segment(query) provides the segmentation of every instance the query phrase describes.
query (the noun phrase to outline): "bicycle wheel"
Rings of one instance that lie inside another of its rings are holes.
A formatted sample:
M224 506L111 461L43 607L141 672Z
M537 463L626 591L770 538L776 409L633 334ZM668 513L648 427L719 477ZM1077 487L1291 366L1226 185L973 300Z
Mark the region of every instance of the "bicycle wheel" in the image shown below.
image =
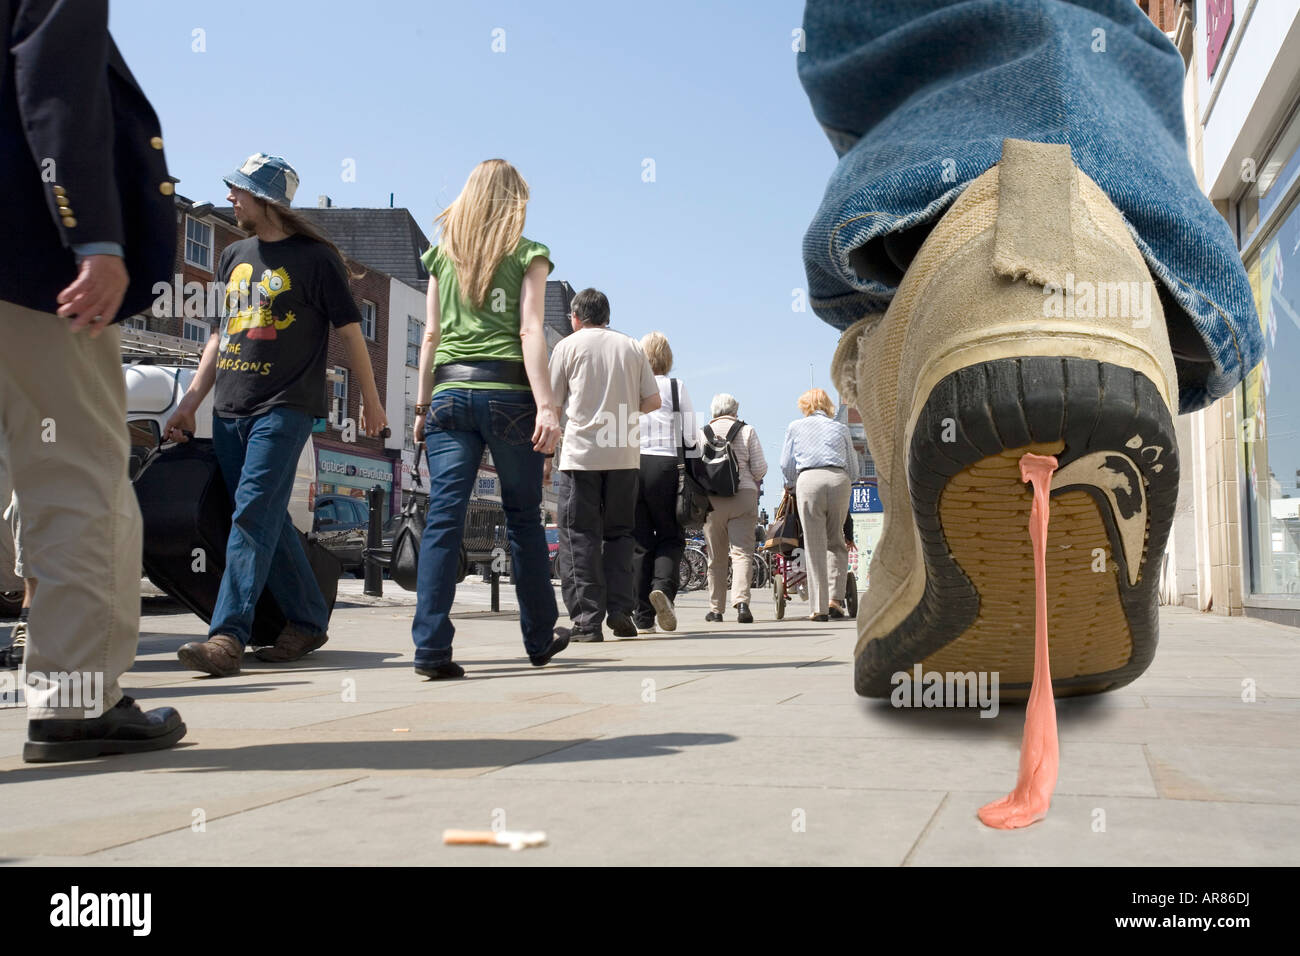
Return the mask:
M785 581L783 574L774 574L772 578L775 603L775 616L777 620L782 620L784 616L786 604Z
M845 610L849 618L856 618L858 606L858 593L856 579L853 572L849 572L846 581Z

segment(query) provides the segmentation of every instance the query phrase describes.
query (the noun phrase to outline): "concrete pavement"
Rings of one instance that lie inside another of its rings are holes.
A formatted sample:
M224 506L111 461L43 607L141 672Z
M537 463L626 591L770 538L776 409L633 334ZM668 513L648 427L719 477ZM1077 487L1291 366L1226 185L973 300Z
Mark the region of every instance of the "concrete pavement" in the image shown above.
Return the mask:
M123 686L145 706L175 705L190 727L177 750L59 765L22 764L23 709L0 709L0 862L32 864L861 864L1300 864L1300 769L1296 728L1300 712L1300 632L1268 623L1169 609L1162 613L1161 648L1149 673L1118 693L1058 702L1062 760L1059 784L1048 819L1024 830L998 833L979 824L975 810L1014 786L1024 707L1005 703L994 720L974 711L896 709L852 694L852 623L773 622L770 593L755 593L756 624L705 625L701 591L681 596L679 632L571 648L544 669L528 666L506 585L501 615L488 612L486 585L467 581L458 600L457 659L469 672L463 681L425 683L413 674L409 626L413 596L388 584L381 602L360 597L361 581L346 580L327 647L295 665L265 665L249 656L240 677L222 680L193 676L179 667L174 650L205 630L197 617L149 600L138 659ZM444 827L546 830L550 845L527 851L442 845Z

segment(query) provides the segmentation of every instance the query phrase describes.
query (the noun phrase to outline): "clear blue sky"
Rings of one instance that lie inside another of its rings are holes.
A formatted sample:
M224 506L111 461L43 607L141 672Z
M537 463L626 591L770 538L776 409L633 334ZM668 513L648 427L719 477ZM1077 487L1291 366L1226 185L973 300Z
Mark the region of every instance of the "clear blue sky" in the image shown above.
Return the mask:
M296 204L312 206L323 192L339 206L388 206L390 193L431 234L433 216L456 196L474 164L500 156L518 166L533 190L525 233L552 248L556 277L609 295L615 328L636 336L659 328L674 346L676 373L705 412L713 393L732 392L760 436L771 465L763 502L772 512L779 497L778 457L786 424L799 414L793 402L812 380L835 396L827 370L838 335L811 312L792 312L792 290L806 286L799 247L835 161L797 79L790 33L801 24L802 3L794 0L527 3L509 2L239 0L113 0L109 23L118 45L161 117L170 171L193 200L224 202L223 176L257 150L285 157L302 176ZM492 52L494 29L504 29L505 53ZM645 158L655 161L655 182L641 181ZM355 183L342 180L344 160L355 160ZM205 52L194 52L196 29L202 30Z

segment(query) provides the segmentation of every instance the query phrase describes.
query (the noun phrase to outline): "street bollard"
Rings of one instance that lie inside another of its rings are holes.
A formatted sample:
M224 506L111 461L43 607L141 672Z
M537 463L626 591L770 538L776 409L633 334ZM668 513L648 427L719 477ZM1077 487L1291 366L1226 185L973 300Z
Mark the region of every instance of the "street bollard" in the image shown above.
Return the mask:
M380 511L383 499L383 489L376 484L368 493L369 516L364 563L364 594L370 596L383 596L383 574L382 569L372 556L373 552L382 546L381 533L382 524Z

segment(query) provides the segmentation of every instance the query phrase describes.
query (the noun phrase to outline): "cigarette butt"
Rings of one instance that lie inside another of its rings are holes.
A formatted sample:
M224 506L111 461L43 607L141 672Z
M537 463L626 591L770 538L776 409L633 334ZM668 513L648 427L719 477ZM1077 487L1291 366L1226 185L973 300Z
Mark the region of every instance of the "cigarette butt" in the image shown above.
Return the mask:
M443 840L445 845L496 845L507 846L512 850L518 850L528 847L542 846L548 841L544 831L493 831L448 829L443 832Z
M398 733L403 733L410 732L410 728L393 728L393 732Z

